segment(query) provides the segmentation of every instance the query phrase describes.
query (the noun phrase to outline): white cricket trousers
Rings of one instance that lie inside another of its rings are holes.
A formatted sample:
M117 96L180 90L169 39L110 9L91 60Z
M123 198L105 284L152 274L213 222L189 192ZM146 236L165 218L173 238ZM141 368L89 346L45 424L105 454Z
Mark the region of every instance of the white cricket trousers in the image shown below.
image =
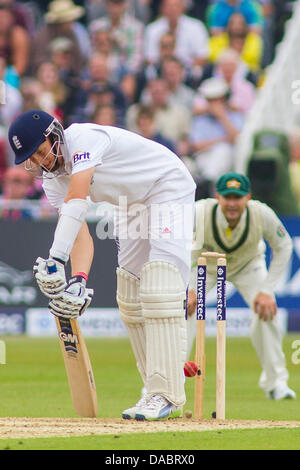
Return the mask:
M269 392L282 383L286 384L289 376L286 366L284 354L282 350L282 334L277 316L272 320L264 321L252 310L253 314L251 322L250 337L262 367L262 372L259 381L259 385L265 392ZM250 309L252 309L254 300L262 285L267 273L266 265L264 256L258 256L253 260L237 274L227 278L237 289L248 305ZM190 352L195 335L196 321L194 315L188 318L187 324L188 334L188 350ZM216 284L215 276L211 275L207 275L207 292L211 290Z
M120 267L140 278L140 273L143 266L146 262L153 260L163 260L176 265L180 272L184 283L187 289L190 275L191 263L191 250L193 234L194 206L194 190L186 195L170 201L161 203L148 201L145 205L140 204L130 207L126 217L119 217L115 224L115 232L118 249L118 263Z

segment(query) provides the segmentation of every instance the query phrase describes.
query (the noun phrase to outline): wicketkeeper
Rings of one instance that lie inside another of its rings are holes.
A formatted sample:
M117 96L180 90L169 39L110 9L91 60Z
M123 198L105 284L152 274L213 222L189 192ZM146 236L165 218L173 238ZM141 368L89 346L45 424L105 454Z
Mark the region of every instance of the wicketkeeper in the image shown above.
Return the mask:
M250 336L262 367L262 371L259 382L260 387L265 391L268 398L279 400L285 398L296 398L295 392L287 386L288 374L282 349L282 336L277 315L277 307L274 292L275 286L282 274L289 260L292 250L292 241L286 230L272 209L265 204L251 199L250 181L246 176L236 173L227 173L218 180L216 187L216 198L201 200L196 202L196 227L192 252L192 267L189 291L188 326L188 357L191 351L195 334L196 323L194 314L196 306L196 295L197 259L202 251L211 251L227 253L227 278L237 289L253 312ZM216 285L215 263L208 258L207 275L207 292ZM266 246L263 239L267 240L272 250L272 258L268 271L266 266L265 255Z
M32 110L22 114L12 124L9 131L10 144L15 153L15 164L25 163L30 171L42 170L43 187L51 204L58 209L60 215L48 257L55 260L58 267L57 274L47 274L46 259L38 258L34 266L35 276L42 292L51 299L49 306L54 315L75 318L81 315L90 303L93 292L86 285L93 257L93 243L85 219L89 205L88 196L94 203L106 201L118 207L120 196L126 197L129 209L126 213L122 210L116 224L119 248L117 276L117 299L122 319L126 325L138 368L147 392L135 406L124 411L123 419L159 419L178 416L185 401L183 370L186 353L186 328L184 318L187 286L189 281L195 184L186 168L176 155L161 145L122 129L91 124L74 124L64 131L58 121L44 111ZM141 223L141 236L131 236L123 227L135 227ZM72 276L68 282L65 276L65 266L71 255ZM157 207L163 206L171 217L156 217ZM183 211L185 215L183 231Z

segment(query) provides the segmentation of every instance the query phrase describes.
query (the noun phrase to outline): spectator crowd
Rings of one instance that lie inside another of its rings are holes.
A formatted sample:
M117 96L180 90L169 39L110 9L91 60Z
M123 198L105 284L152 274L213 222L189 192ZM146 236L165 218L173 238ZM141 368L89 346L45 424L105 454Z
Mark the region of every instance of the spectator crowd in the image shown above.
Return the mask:
M126 128L163 144L175 152L189 168L197 184L197 198L213 196L214 184L222 173L232 170L234 163L234 148L237 137L253 104L266 68L273 60L277 38L275 21L277 4L275 0L90 0L75 3L71 0L53 0L49 2L0 0L0 79L5 85L5 95L0 104L0 195L2 202L7 198L44 199L39 180L35 182L24 168L12 169L13 159L7 141L7 130L11 122L21 113L30 109L42 109L55 117L66 127L76 122L89 122ZM26 212L3 211L0 217L12 218L29 216Z

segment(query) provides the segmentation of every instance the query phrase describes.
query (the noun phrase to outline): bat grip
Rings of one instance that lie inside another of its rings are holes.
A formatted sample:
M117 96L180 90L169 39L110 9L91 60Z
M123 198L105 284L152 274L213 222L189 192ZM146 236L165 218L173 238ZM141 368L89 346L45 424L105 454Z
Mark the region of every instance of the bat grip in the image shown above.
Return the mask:
M57 271L57 267L55 261L51 260L46 262L46 267L48 274L56 273Z

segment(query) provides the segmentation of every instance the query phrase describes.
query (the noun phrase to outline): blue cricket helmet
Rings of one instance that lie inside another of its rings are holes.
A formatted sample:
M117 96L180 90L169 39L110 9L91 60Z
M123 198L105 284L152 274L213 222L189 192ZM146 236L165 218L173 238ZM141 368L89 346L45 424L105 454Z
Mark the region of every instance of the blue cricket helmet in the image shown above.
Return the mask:
M46 138L53 130L55 124L61 126L55 118L46 112L39 110L31 110L24 113L17 117L10 127L8 134L10 145L15 154L15 164L20 164L27 160L38 148L46 139Z

